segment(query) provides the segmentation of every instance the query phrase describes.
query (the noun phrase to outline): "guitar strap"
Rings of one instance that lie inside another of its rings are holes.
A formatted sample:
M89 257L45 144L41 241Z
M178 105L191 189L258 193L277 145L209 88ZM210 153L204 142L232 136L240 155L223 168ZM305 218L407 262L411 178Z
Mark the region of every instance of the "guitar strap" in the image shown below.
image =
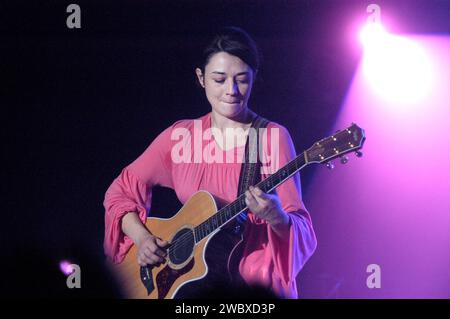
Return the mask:
M258 153L260 149L262 154L262 140L260 139L259 128L266 128L269 122L268 120L258 115L254 119L251 126L257 134L251 138L251 133L248 134L246 143L244 159L241 167L237 197L244 193L251 186L255 185L261 181L261 167L262 165ZM236 218L237 223L241 226L246 222L247 218L247 210L240 213ZM240 229L243 227L237 227Z

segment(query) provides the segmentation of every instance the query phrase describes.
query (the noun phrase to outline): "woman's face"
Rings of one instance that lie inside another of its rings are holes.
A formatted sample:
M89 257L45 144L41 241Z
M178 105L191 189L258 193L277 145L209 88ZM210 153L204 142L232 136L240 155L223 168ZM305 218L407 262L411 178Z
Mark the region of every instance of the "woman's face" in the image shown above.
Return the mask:
M248 100L249 99L254 79L254 73L250 66L237 57L224 52L219 52L212 56L205 68L205 75L199 68L195 69L200 83L205 89L207 98L212 107L213 111L227 118L233 119L238 117L240 113L246 109Z

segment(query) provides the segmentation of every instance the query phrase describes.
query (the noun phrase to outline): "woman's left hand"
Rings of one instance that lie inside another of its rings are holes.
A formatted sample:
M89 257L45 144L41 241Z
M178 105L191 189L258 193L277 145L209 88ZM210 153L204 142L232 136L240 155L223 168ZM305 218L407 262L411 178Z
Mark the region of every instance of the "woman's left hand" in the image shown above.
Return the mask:
M276 194L268 194L263 192L257 187L250 186L249 190L245 191L245 201L250 211L256 216L267 221L274 229L280 229L287 227L289 224L289 218L286 212L282 209L280 201Z

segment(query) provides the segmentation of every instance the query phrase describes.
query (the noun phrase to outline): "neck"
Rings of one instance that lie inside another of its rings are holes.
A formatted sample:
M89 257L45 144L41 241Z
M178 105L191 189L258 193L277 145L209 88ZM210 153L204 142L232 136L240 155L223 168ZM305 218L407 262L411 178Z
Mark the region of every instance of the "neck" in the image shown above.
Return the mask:
M241 128L245 129L249 127L252 123L253 119L256 115L252 110L246 109L237 116L233 118L229 118L221 115L217 113L213 110L211 116L211 126L219 129L224 132L226 128Z

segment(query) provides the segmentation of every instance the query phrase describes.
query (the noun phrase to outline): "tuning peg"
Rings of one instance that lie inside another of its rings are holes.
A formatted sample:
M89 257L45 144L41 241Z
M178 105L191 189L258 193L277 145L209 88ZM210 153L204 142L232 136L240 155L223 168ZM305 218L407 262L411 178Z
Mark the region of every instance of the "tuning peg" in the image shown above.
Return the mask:
M360 151L356 151L355 153L358 158L359 156L359 158L363 156L363 153Z
M334 164L331 162L327 162L326 165L327 168L331 170L334 168Z
M348 157L346 156L341 156L340 162L343 164L346 164L348 161Z

